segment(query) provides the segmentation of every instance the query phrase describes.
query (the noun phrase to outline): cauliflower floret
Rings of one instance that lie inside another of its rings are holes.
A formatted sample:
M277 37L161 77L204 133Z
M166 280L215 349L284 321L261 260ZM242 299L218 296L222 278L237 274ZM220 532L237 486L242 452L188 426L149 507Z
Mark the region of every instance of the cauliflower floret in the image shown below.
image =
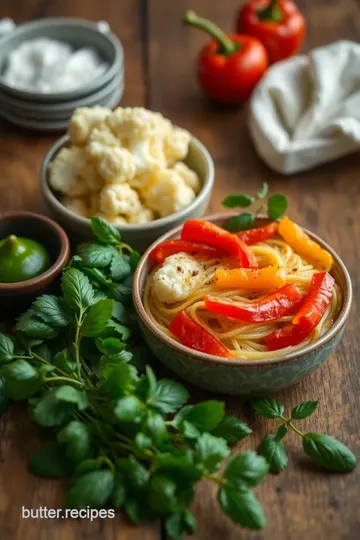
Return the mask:
M133 157L136 168L136 175L142 175L145 173L150 173L166 167L166 160L163 149L163 140L153 137L145 140L132 140L129 145L129 150Z
M153 211L144 207L143 208L140 212L135 214L129 218L129 223L136 224L145 223L156 220L155 215Z
M103 153L105 148L117 148L121 146L119 140L113 135L111 131L105 123L101 123L98 127L93 129L90 134L88 141L87 150L88 155L95 160Z
M125 217L120 215L111 215L100 212L98 212L95 216L102 217L107 220L111 224L116 226L123 225L128 223Z
M111 113L110 109L99 106L92 107L85 107L76 109L71 118L68 131L72 144L78 145L82 145L86 143L92 129L104 121Z
M104 147L102 151L97 158L96 167L98 172L105 180L108 183L120 184L130 179L135 175L136 169L133 157L127 149L114 147Z
M175 127L166 137L164 141L164 150L166 158L168 162L168 166L172 166L176 162L185 159L187 155L189 150L189 146L191 138L190 133L184 129Z
M121 139L132 139L143 140L154 136L161 135L165 136L170 129L171 123L167 120L159 113L155 113L146 109L141 107L129 108L118 107L107 117L106 122L107 124L116 136Z
M184 162L179 162L174 165L173 169L180 175L188 186L197 194L201 191L201 182L196 172L188 167Z
M181 251L180 253L167 257L161 267L157 270L153 276L153 285L152 290L160 302L167 303L173 303L185 299L198 287L204 276L204 272L202 267L195 258Z
M144 198L146 206L152 210L159 213L161 217L173 214L188 206L196 197L195 193L185 182L178 172L170 169L164 169L154 178L150 185L141 192Z
M143 207L137 192L131 188L128 184L124 183L125 184L119 184L106 186L100 193L100 209L102 213L113 215L123 214L127 217L133 216L140 213Z
M55 190L71 197L78 197L86 194L88 190L88 186L87 183L82 175L81 166L84 162L82 149L74 147L61 149L54 160L49 167L49 182L51 187Z
M82 197L63 197L62 200L63 205L68 209L73 212L79 215L84 217L88 217L89 216L88 212L88 208L86 198Z

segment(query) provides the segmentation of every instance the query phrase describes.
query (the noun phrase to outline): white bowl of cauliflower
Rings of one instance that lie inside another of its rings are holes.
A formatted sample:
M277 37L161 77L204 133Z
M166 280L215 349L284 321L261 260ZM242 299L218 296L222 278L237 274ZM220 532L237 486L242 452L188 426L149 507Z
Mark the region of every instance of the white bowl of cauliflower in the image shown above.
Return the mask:
M143 250L168 230L181 224L191 217L201 217L204 213L209 201L214 181L214 166L211 156L201 142L185 130L174 125L160 114L139 107L110 109L96 107L76 109L71 118L67 135L58 140L45 157L41 170L41 187L50 210L57 220L70 230L85 237L90 235L90 217L102 216L118 228L124 241L128 242L138 249Z

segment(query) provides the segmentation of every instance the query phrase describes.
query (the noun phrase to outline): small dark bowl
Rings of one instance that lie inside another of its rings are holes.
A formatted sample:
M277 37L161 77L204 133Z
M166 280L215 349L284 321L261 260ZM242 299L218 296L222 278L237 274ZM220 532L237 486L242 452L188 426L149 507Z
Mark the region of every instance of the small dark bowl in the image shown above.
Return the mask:
M20 211L12 211L8 212L0 213L0 240L12 234L29 238L37 241L43 245L49 253L52 264L48 270L36 277L22 282L8 283L0 283L0 318L2 319L10 317L29 306L35 297L46 292L51 292L54 288L54 282L68 262L70 257L70 246L68 237L62 228L54 221L44 216L30 212Z

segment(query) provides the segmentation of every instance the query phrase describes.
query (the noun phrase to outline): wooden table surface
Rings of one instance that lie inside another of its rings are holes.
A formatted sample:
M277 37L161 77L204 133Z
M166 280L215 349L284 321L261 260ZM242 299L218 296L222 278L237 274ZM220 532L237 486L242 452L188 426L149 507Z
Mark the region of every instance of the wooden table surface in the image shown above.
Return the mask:
M239 1L168 0L0 0L0 17L11 17L18 23L45 16L73 16L96 20L108 20L124 45L126 64L125 94L122 103L130 106L141 105L161 112L199 137L210 150L216 164L216 183L209 211L220 211L222 198L230 192L255 191L266 179L272 192L279 191L289 196L291 216L326 239L342 256L352 276L355 296L350 320L343 339L336 352L322 368L299 384L277 396L290 408L302 400L320 399L321 407L304 425L305 429L333 434L360 454L360 405L359 332L360 310L360 155L355 155L309 172L285 178L270 171L255 154L246 126L246 108L231 110L210 105L198 89L194 75L194 63L197 52L205 38L198 32L183 28L181 18L186 8L192 8L230 30ZM357 540L360 535L360 467L350 475L326 474L312 468L302 454L297 437L289 434L286 445L290 458L288 469L278 476L269 476L256 492L266 510L268 525L264 532L250 533L235 527L219 511L210 485L205 482L199 488L193 510L199 522L195 540L304 540ZM92 522L84 520L27 520L21 518L21 508L61 507L64 485L60 482L33 478L26 470L27 456L38 443L36 428L31 424L23 407L15 406L0 420L0 540L157 540L165 537L160 523L135 529L121 515L114 520ZM26 132L2 122L0 126L0 210L25 209L46 212L40 193L38 174L42 158L55 137ZM360 4L352 0L299 0L298 4L308 18L308 32L304 50L339 39L360 40ZM243 443L242 448L255 448L262 436L271 428L270 421L258 420L240 398L227 399L228 410L248 421L255 433ZM195 397L209 397L205 393L191 389Z

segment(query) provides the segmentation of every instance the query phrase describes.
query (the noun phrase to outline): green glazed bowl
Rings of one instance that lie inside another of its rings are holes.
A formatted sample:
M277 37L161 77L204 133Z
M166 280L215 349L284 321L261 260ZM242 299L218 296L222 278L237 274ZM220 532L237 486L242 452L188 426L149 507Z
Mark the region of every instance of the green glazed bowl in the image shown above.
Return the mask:
M307 230L308 235L334 256L334 265L331 272L342 290L343 296L343 304L338 317L331 329L316 341L292 353L283 353L279 352L279 356L260 360L249 360L227 359L213 356L189 349L162 333L152 322L145 311L142 300L146 279L154 265L149 256L152 249L162 241L180 237L181 226L158 239L144 254L138 266L134 277L133 294L134 303L138 316L141 330L145 340L152 351L160 361L185 381L205 389L231 395L267 394L279 391L296 383L319 368L332 353L342 337L349 315L352 299L352 288L349 273L339 256L322 240ZM205 218L221 226L232 214L220 214ZM265 218L258 218L256 226L265 225L269 220Z

